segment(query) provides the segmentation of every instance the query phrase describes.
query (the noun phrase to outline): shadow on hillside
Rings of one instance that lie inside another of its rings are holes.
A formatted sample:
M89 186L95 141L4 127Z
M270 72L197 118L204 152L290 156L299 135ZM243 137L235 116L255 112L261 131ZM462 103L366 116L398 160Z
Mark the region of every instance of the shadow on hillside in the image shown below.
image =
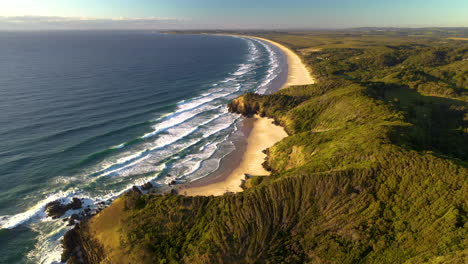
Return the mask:
M391 84L380 82L366 82L361 84L366 86L368 94L372 97L378 100L382 100L387 104L396 110L404 112L407 123L408 122L414 125L412 126L399 127L391 136L392 141L396 144L402 146L410 146L417 150L433 151L437 154L457 158L463 161L468 161L468 135L467 131L468 123L464 118L468 108L466 103L459 100L447 98L423 95L405 85Z

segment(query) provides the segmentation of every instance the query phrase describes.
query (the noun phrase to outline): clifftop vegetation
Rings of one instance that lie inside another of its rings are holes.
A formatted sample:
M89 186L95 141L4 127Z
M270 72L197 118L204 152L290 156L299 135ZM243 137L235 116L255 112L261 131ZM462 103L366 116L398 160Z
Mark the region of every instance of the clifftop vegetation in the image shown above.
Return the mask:
M122 250L129 259L141 263L465 263L468 258L468 180L468 130L467 126L468 42L447 39L384 35L366 36L362 33L332 35L323 32L311 34L269 34L263 36L290 46L302 55L318 80L317 84L292 87L267 96L246 93L229 104L229 110L247 115L256 113L273 118L287 129L289 136L268 150L267 164L272 170L272 176L254 178L250 188L242 193L211 197L186 197L172 194L140 196L129 192L125 197L125 218L120 229Z

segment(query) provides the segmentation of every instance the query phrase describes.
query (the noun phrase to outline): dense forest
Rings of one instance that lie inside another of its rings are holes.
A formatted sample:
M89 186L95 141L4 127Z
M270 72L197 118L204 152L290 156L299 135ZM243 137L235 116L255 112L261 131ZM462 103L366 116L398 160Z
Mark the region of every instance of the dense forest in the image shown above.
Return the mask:
M317 79L316 84L286 88L271 95L245 94L229 104L230 111L249 116L255 113L273 118L287 130L289 136L269 149L265 165L273 172L270 177L252 177L245 192L214 197L187 197L175 194L159 194L141 195L131 192L122 197L124 217L119 227L120 241L119 247L125 260L132 263L465 263L468 259L468 110L468 41L425 33L420 36L361 30L350 32L275 33L258 35L284 44L298 53ZM84 222L65 239L74 239L86 244L94 238ZM109 261L103 248L79 258L85 262ZM64 255L71 256L70 263L80 262L69 249Z

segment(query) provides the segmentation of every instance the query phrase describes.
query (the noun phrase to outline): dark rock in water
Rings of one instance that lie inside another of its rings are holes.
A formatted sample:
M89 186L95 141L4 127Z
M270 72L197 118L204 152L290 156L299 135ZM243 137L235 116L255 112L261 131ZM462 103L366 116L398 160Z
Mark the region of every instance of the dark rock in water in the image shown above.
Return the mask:
M141 189L146 190L148 190L152 188L153 186L151 182L146 182L145 184L141 185Z
M61 220L64 222L68 221L69 218L68 217Z
M75 214L71 215L68 221L68 225L70 226L75 224L75 220L79 220L81 218L78 214Z
M83 208L82 207L82 203L81 199L75 198L73 198L71 203L67 205L69 206L69 208L74 210L79 209Z
M61 217L64 214L69 210L72 209L76 210L82 208L82 202L81 200L77 198L73 198L72 200L73 201L68 204L64 204L59 200L54 201L47 204L46 203L45 209L47 216L51 217L54 219Z
M45 208L47 215L55 219L61 216L68 210L66 205L63 205L59 200L51 202L47 204L46 204Z
M136 193L139 194L143 194L141 190L136 186L133 186L131 190Z
M177 181L176 180L172 180L168 185L170 186L178 184L177 183Z

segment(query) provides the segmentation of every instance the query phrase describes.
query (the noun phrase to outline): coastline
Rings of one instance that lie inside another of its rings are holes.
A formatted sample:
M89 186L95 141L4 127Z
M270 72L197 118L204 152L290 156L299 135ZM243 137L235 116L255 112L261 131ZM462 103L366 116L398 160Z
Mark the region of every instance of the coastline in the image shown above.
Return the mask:
M256 176L267 176L271 174L262 166L266 156L263 151L269 148L287 136L283 127L274 124L272 119L264 117L254 116L255 117L245 119L241 125L241 130L246 140L239 142L234 142L236 149L223 159L218 170L207 176L198 180L179 186L176 190L179 194L187 196L208 196L212 195L216 196L228 193L242 192L241 183L246 178L246 174ZM288 48L281 44L267 39L251 36L244 36L242 37L254 38L268 43L275 46L283 52L286 57L287 63L287 78L285 83L281 85L279 89L283 89L293 85L303 85L316 83L314 79L307 68L298 55ZM229 35L232 36L243 36L241 35Z
M178 194L189 196L218 196L230 192L242 192L241 184L246 173L256 176L266 176L270 174L263 166L266 155L263 151L288 136L283 127L274 124L273 119L256 116L241 121L240 131L245 135L239 142L235 142L236 149L222 160L220 166L217 171L205 177L187 184L182 184L175 189ZM86 241L93 241L90 246L101 248L103 253L100 257L105 258L104 262L126 263L131 262L128 255L124 254L119 243L119 230L121 222L125 214L124 205L119 197L112 204L96 215L87 220L85 224L89 231L89 238L85 238ZM303 80L313 80L306 67L295 53L281 45L277 44L287 57L288 74L286 83L282 84L281 89L289 86L306 84ZM79 231L70 234L69 243L63 243L68 251L65 258L74 257L80 257L84 239L79 236ZM78 224L73 230L82 225ZM299 66L303 70L297 70ZM300 76L300 74L309 76Z
M203 195L201 196L213 195L217 196L229 192L233 193L242 191L241 184L241 180L245 179L245 174L256 176L266 176L270 174L262 165L266 157L263 151L287 136L285 130L280 126L273 124L273 119L256 116L245 119L242 125L242 129L245 136L245 142L239 142L235 144L236 149L225 158L223 164L220 165L219 172L215 174L213 178L208 176L183 186L178 189L178 193L187 196L192 196Z
M311 84L315 83L315 79L313 77L310 73L307 67L302 61L300 57L294 52L292 50L281 44L268 39L262 38L260 37L248 36L249 38L253 38L267 42L275 46L281 50L286 56L288 67L288 75L286 81L280 89L283 89L295 85L304 85Z
M408 86L408 76L402 75L399 64L385 69L385 74L391 74L398 89L388 95L371 74L382 67L378 64L369 65L369 60L356 60L356 56L351 56L347 45L362 45L362 49L351 54L373 59L377 49L388 52L388 38L377 38L364 31L355 34L363 39L345 43L338 49L324 48L316 60L313 56L304 56L303 50L294 49L312 69L319 62L320 67L362 75L351 81L326 70L317 85L292 86L268 96L261 94L278 90L287 78L282 78L275 83L262 80L270 80L280 72L286 77L286 58L277 48L269 46L244 56L262 67L261 76L249 79L251 85L222 101L218 106L226 113L224 106L229 100L227 116L235 119L235 129L217 134L222 150L232 150L231 140L240 143L238 161L229 160L226 155L213 155L208 167L211 171L219 167L220 160L237 170L259 119L255 114L275 118L290 134L267 151L267 161L264 166L272 169L272 177L259 176L245 182L243 192L213 196L184 196L168 189L182 187L184 178L173 181L163 170L159 175L166 180L164 185L142 191L136 186L114 201L111 206L75 225L64 238L65 251L71 254L68 263L249 263L266 262L302 263L327 261L380 263L384 259L390 262L432 262L463 263L466 256L463 243L466 226L466 213L461 206L466 196L468 168L464 162L463 134L453 133L453 127L463 127L463 98L448 97L450 87L461 63L459 59L446 64L448 75L439 81L447 86L430 97ZM419 64L426 62L428 52L439 52L441 47L459 57L464 55L459 42L432 43L434 39L409 41L396 36L400 48L412 47L400 59ZM307 39L324 33L318 32L311 36L307 32L291 39L291 34L266 35L290 45L306 47ZM209 175L203 170L184 179L211 176L222 186L224 176ZM414 130L435 142L414 141ZM322 41L336 43L337 35L334 31ZM423 85L431 85L432 81L417 75L416 80ZM436 64L426 70L439 74L440 65ZM194 151L206 149L208 144L201 142ZM433 133L433 124L440 124L440 133ZM204 186L211 182L209 177L197 183ZM395 101L404 101L404 107L395 107ZM442 112L437 116L426 116L426 112ZM247 38L248 50L256 51ZM357 72L347 66L356 62ZM228 112L253 118L247 119ZM232 39L242 44L246 40ZM414 113L414 106L422 111ZM389 30L392 39L395 30ZM240 86L248 84L241 79ZM399 132L395 141L394 131Z

